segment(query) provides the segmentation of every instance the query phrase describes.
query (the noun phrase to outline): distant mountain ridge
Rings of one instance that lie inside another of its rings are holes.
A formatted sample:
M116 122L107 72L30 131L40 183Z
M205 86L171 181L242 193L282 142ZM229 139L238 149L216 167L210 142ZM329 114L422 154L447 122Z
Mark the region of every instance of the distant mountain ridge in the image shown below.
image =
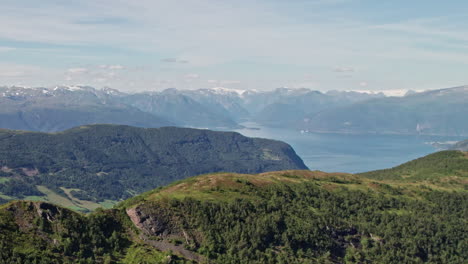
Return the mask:
M174 125L175 124L162 117L144 112L134 107L120 103L115 98L123 94L113 89L107 89L97 90L91 87L63 87L59 86L52 89L40 88L21 88L17 87L5 88L0 88L0 128L23 130L52 132L65 130L80 125L103 123L129 125L143 127L158 127Z
M463 151L468 152L468 140L463 140L465 141L461 141L456 143L450 147L450 149Z
M291 129L315 132L354 133L454 135L459 136L468 135L468 123L465 118L468 114L468 90L466 86L422 92L408 92L403 97L387 96L383 93L340 91L322 92L304 88L300 89L280 88L270 91L238 90L219 87L209 89L187 90L168 89L157 92L124 93L110 88L99 89L83 86L60 86L53 88L38 88L0 87L0 128L21 129L50 132L92 123L110 123L149 127L158 127L171 125L222 130L230 130L242 127L240 123L248 121L271 127L286 127Z
M435 90L412 94L401 97L387 97L368 100L326 110L308 117L301 126L304 129L321 132L360 133L405 134L448 135L459 136L468 135L468 86L463 86L454 88Z
M131 125L143 127L158 127L172 125L203 128L230 129L239 128L239 122L254 120L265 125L284 125L287 117L295 121L287 124L292 124L303 119L303 115L329 107L338 104L342 105L348 102L355 102L354 97L365 99L384 96L349 92L337 92L331 95L307 89L295 89L281 88L271 91L257 91L235 90L219 87L211 89L187 90L168 89L158 92L125 93L109 88L97 89L87 86L59 86L52 88L46 88L0 87L0 128L19 129L48 132L59 131L76 126L97 123L109 123ZM282 105L290 106L298 103L297 99L303 96L309 96L312 101L307 102L303 98L299 107L307 108L301 113L294 112L294 109L281 109ZM277 116L274 112L285 110L285 116ZM313 107L319 100L321 107ZM271 114L269 109L274 109Z

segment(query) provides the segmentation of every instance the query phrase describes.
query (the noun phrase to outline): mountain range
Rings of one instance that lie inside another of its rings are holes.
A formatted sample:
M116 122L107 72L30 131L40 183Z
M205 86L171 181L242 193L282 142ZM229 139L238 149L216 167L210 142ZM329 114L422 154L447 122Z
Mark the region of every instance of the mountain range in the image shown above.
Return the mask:
M464 151L468 151L468 140L466 140L458 142L451 146L450 145L450 149Z
M0 260L5 263L260 263L465 263L468 258L468 231L467 214L468 202L467 183L468 159L466 153L457 151L442 151L391 169L360 174L332 173L293 170L251 174L221 173L203 175L182 180L123 201L112 209L100 210L84 215L47 202L15 201L0 206Z
M448 89L434 90L412 94L402 97L391 97L379 98L339 107L320 112L307 118L303 125L304 129L309 129L315 131L355 133L420 134L445 135L468 135L468 86Z
M56 87L52 89L40 88L2 87L0 91L0 128L35 131L61 131L79 125L101 123L130 125L144 127L157 127L174 125L175 124L162 117L142 111L134 107L120 103L116 100L120 95L119 91L108 89L97 90L91 87Z
M408 93L404 96L398 97L377 93L334 91L322 92L305 89L280 88L270 91L238 90L223 88L188 90L167 89L160 92L125 93L109 88L98 89L84 86L60 86L53 88L0 87L0 127L10 129L19 129L48 132L59 131L81 125L97 123L108 123L147 127L178 126L230 130L241 127L242 123L248 121L264 126L279 127L314 132L399 134L428 134L461 136L468 135L468 126L466 120L468 113L468 87L463 87Z

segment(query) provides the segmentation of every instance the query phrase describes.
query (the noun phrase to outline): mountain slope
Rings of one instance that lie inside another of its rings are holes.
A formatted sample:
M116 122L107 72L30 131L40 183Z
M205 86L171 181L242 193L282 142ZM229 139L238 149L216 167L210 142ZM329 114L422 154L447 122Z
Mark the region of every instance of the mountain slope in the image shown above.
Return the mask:
M231 128L237 128L238 126L236 122L232 119L226 109L218 105L206 104L199 102L191 97L174 89L168 89L159 93L143 93L128 95L121 100L125 103L139 109L142 111L160 116L164 116L181 126L200 127L214 128L218 127Z
M3 89L3 96L0 96L0 128L49 132L60 131L81 125L103 123L130 125L142 127L157 127L173 125L173 123L159 116L144 112L134 107L116 102L113 97L112 91L108 89L99 91L89 87L57 87L53 89L37 88L25 89L27 88L0 88L1 93Z
M75 199L97 202L108 200L119 200L173 181L200 174L213 172L228 171L244 173L254 173L286 169L303 169L307 168L291 147L283 142L264 139L248 138L237 133L169 127L157 129L149 129L112 125L90 125L52 134L18 131L0 130L0 192L4 199L21 198L30 196L34 199L40 199L46 194L67 198L66 202L82 208L83 201L74 202Z
M245 91L232 90L220 87L216 87L218 88L206 89L192 90L178 91L183 94L188 96L195 100L201 104L207 107L212 111L217 112L224 113L232 119L238 121L246 120L250 115L249 111L244 107L244 100L243 95Z
M331 174L307 171L283 171L252 175L225 173L204 175L187 179L140 195L124 202L114 209L95 212L86 217L55 206L43 203L17 202L0 207L0 258L5 262L44 261L48 263L425 263L463 263L467 259L468 225L467 221L468 195L466 191L444 191L416 185L398 184L347 174Z
M456 144L450 147L450 148L454 150L458 150L467 152L468 150L468 140L464 140L464 141L457 142Z
M444 89L412 94L402 97L390 97L368 100L350 105L331 109L309 116L307 122L303 124L303 128L315 131L357 133L377 133L420 134L461 135L468 135L468 122L465 121L468 114L468 87L458 87L456 88Z
M350 92L343 92L333 91L326 93L304 89L291 89L281 88L269 93L253 96L258 97L265 96L264 100L272 100L272 102L268 103L252 116L253 121L266 126L279 127L290 126L296 128L302 126L304 122L308 122L308 118L320 112L344 106L382 96L383 95L374 95L362 93Z
M382 180L388 180L400 182L425 182L442 186L450 186L460 188L468 189L468 155L466 152L456 151L440 151L390 169L387 169L362 173L360 175L368 178Z

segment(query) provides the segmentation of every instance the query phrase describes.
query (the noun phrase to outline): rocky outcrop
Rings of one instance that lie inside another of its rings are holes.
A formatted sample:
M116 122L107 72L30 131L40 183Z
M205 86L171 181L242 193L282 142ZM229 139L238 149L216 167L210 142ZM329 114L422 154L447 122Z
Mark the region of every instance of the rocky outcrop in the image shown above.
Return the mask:
M187 249L196 242L188 232L177 226L177 222L170 218L169 215L164 213L163 210L158 210L159 214L153 211L150 213L146 212L143 208L137 207L126 209L127 214L133 223L141 232L139 237L144 243L164 252L171 251L183 257L183 258L198 262L201 262L205 259L200 255ZM177 240L177 244L172 243Z
M174 222L169 219L169 216L161 213L161 210L158 215L158 213L154 213L150 214L138 207L127 209L127 214L130 218L136 227L143 231L145 234L153 236L158 236L162 238L166 238L170 236L178 236L183 234L179 231Z

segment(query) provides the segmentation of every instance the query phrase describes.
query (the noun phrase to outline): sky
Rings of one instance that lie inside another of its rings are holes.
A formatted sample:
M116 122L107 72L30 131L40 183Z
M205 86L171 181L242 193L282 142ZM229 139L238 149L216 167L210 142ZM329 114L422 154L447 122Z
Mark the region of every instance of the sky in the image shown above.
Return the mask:
M270 90L278 87L307 88L318 90L394 90L407 89L420 90L452 87L468 84L468 1L398 0L387 1L367 0L188 0L40 0L1 0L0 17L0 85L42 86L69 85L89 85L99 88L107 86L124 91L162 90L167 88L190 89L221 87L244 89Z

